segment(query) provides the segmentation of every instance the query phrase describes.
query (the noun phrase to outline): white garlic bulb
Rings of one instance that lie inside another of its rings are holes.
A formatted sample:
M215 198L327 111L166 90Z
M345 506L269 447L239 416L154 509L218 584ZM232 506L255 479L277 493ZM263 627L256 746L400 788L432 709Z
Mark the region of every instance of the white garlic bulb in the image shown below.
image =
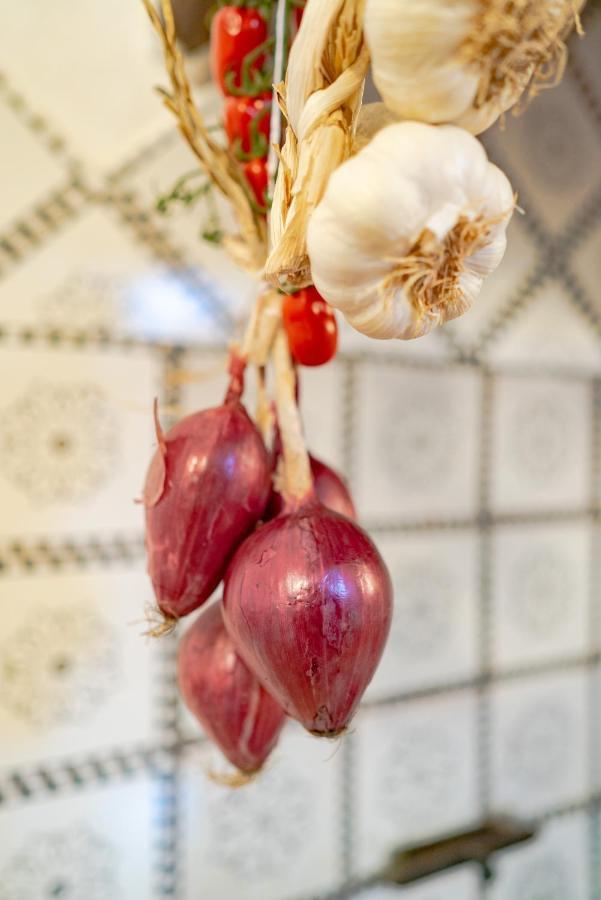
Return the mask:
M501 170L489 162L481 143L467 132L454 126L435 126L406 121L385 127L355 156L341 165L331 176L324 197L309 220L308 247L313 280L318 290L330 304L341 311L352 326L371 337L411 339L427 333L435 326L464 313L479 293L484 278L499 265L506 247L506 228L515 204L511 185Z
M433 123L454 123L476 134L485 130L504 112L517 103L527 86L533 89L556 84L563 74L567 55L564 40L575 23L584 0L432 0L367 0L364 21L365 34L371 52L374 81L385 103L400 117Z

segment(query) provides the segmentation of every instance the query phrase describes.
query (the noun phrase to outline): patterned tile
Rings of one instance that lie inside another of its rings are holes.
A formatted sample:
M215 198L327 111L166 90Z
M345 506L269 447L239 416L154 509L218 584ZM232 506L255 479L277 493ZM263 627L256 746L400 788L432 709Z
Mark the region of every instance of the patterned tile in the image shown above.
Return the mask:
M51 7L38 3L32 22L32 9L16 5L6 23L2 64L11 83L25 95L35 99L36 107L44 111L78 154L93 166L107 167L149 142L168 123L167 114L152 89L155 84L165 82L159 47L140 3L123 4L116 0L110 0L100 6L92 0L82 0L75 9L67 0L59 0ZM48 47L58 51L48 54Z
M357 718L358 766L355 789L357 793L357 865L361 872L368 874L378 870L393 849L422 841L468 827L478 818L478 809L474 773L476 765L476 697L467 693L442 700L417 700L396 708L367 711Z
M50 155L26 128L11 109L4 105L0 98L0 130L3 146L3 163L0 173L0 189L3 201L0 213L0 232L4 231L14 221L27 215L32 207L39 202L50 192L67 182L67 174L63 167Z
M479 900L479 873L475 867L467 866L462 866L457 869L421 880L415 884L402 887L389 885L381 885L367 890L357 895L362 900L419 900Z
M467 369L450 371L408 370L370 364L362 366L358 379L356 449L355 465L356 475L355 491L360 513L368 519L389 520L473 515L477 505L478 438L480 382L478 374Z
M133 501L139 495L154 442L151 411L152 399L157 393L158 366L152 357L140 353L130 354L117 352L17 350L6 347L0 353L0 366L11 376L4 382L0 431L0 457L1 461L0 504L5 512L0 522L0 535L16 537L61 536L138 532L142 526L142 510Z
M504 513L524 510L583 509L589 504L591 419L592 401L590 384L582 381L553 378L529 378L500 376L496 382L493 415L493 454L491 484L491 503L495 512Z
M597 221L591 228L573 254L573 267L576 274L586 291L586 297L591 304L596 315L601 319L601 221Z
M393 579L395 602L391 632L385 653L368 692L367 697L394 696L402 691L462 680L474 676L478 667L477 602L479 586L478 537L475 532L458 533L429 531L427 535L378 535L377 543L389 567Z
M491 788L493 809L528 816L582 800L590 788L588 777L587 720L587 682L584 674L579 671L575 673L556 673L493 687L491 698L492 704L491 724L492 734L492 779Z
M197 758L191 758L184 771L181 786L185 832L184 897L211 900L237 896L243 883L245 900L281 900L299 895L299 888L308 894L322 892L335 885L339 877L338 793L340 756L335 745L312 738L290 724L267 768L255 782L235 791L212 782L204 774Z
M40 898L69 897L91 900L148 900L152 897L151 870L149 865L152 849L151 825L154 787L148 779L140 779L125 786L97 788L80 795L33 801L18 810L0 814L1 843L0 848L0 899L5 900L36 900Z
M581 524L504 527L498 528L494 536L493 549L493 659L495 667L499 670L551 660L585 655L590 646L589 620L590 574L592 555L592 540L591 525Z
M566 816L545 826L541 835L534 841L524 846L502 854L495 866L496 875L486 895L487 900L566 900L588 900L592 896L587 856L588 824L584 815Z
M152 591L142 566L118 566L113 569L92 568L83 572L42 577L35 574L0 578L0 599L3 621L0 655L3 688L0 694L0 729L4 735L0 752L0 766L16 768L54 758L80 756L88 752L149 741L152 735L152 711L150 691L154 649L142 638L145 604L152 600Z

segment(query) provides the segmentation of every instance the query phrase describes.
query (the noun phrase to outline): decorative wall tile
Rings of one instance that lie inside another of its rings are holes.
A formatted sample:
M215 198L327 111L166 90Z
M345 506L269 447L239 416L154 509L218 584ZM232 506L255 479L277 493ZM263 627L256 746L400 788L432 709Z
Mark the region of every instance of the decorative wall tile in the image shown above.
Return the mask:
M582 204L589 199L594 177L601 169L601 145L586 103L572 75L568 72L559 87L541 93L531 104L526 115L519 116L507 115L505 130L498 124L487 134L485 141L493 159L506 169L518 192L523 188L525 196L518 195L518 200L524 208L527 216L531 212L542 220L546 229L555 234L565 229Z
M3 162L0 173L0 189L2 197L2 207L0 211L0 231L4 231L14 220L28 214L31 206L45 198L50 191L58 188L67 181L67 174L63 167L52 157L26 128L11 109L4 105L0 99L0 131L2 135L3 155Z
M389 567L394 584L394 611L390 637L382 660L368 691L368 697L392 696L404 690L436 684L444 684L475 676L478 665L477 607L479 586L478 537L475 532L431 532L426 535L377 535L377 544Z
M500 527L495 532L493 546L493 656L495 666L500 669L533 664L541 661L584 655L591 646L591 636L589 632L590 574L592 555L592 540L591 525L581 524Z
M143 520L142 509L133 502L139 495L154 444L151 408L157 389L158 367L151 356L118 352L18 350L6 348L0 352L0 364L11 377L5 379L0 412L0 505L5 512L0 521L0 535L42 535L103 534L141 530Z
M130 745L151 739L153 718L150 679L152 674L155 648L143 637L145 608L152 600L152 591L143 566L118 566L112 569L92 568L83 572L40 577L35 574L0 578L0 590L3 626L0 642L0 669L2 685L0 692L0 727L3 737L0 753L0 766L18 768L50 758L79 756L99 749Z
M64 135L77 154L94 166L105 167L113 165L124 156L134 152L170 125L168 115L152 88L165 80L160 49L142 5L111 0L100 5L91 0L83 0L75 7L66 0L59 0L51 7L42 3L36 4L34 17L30 6L16 5L7 18L3 46L3 68L14 87L31 99ZM49 46L61 51L48 54Z
M528 816L582 800L590 788L588 776L587 711L587 682L584 672L556 673L494 686L491 696L492 760L491 789L494 810L522 814Z
M152 897L151 870L152 853L151 834L153 787L149 780L141 779L129 784L88 790L79 795L40 800L33 799L19 809L0 813L0 900L34 900L69 897L91 900L148 900Z
M494 511L502 513L524 510L585 509L589 502L589 486L592 394L590 384L583 381L546 378L529 378L501 376L496 380L493 416L493 454L491 484L491 500Z
M601 349L596 331L591 325L590 321L574 303L566 289L558 281L545 281L530 297L525 309L519 311L509 327L497 337L488 355L489 362L496 366L539 366L560 369L597 372L601 369Z
M550 900L588 900L592 897L587 855L588 831L586 815L565 816L544 826L542 834L533 842L500 855L495 865L495 877L487 893L487 900Z
M314 369L302 368L300 375L300 400L306 437L310 451L320 459L340 469L343 464L343 367L336 362L332 362L327 367Z
M244 900L283 900L304 893L311 895L330 889L339 878L339 774L340 758L335 745L311 737L290 723L267 767L256 781L235 791L208 780L196 755L190 758L182 776L181 789L184 807L185 851L184 896L190 900L201 896L207 900L235 897L244 885Z
M594 223L585 235L574 251L572 265L579 281L586 291L586 299L591 305L597 317L601 318L601 293L598 288L601 281L601 222Z
M367 364L361 368L356 403L357 422L356 445L356 498L361 516L385 520L426 519L442 516L468 516L474 514L477 504L478 439L480 386L479 375L468 369L447 371L427 370L408 370Z
M356 805L357 813L357 865L362 873L369 874L380 867L393 849L456 831L472 824L479 815L474 774L476 767L476 701L474 695L468 692L442 699L413 701L402 706L366 711L356 719L357 744Z

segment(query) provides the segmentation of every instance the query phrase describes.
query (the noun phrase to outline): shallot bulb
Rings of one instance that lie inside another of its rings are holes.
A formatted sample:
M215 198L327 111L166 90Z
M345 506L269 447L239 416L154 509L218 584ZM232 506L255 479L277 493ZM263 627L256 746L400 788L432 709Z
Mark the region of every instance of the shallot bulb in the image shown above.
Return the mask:
M260 684L237 653L224 627L220 603L214 603L202 612L180 641L178 660L178 675L180 690L186 704L206 732L232 764L243 773L251 774L259 770L274 747L285 720L285 713Z
M207 600L220 582L232 554L261 517L270 495L271 485L270 460L262 438L240 402L243 364L236 360L229 390L223 405L187 416L164 435L157 424L159 446L150 466L144 492L146 511L146 540L148 567L160 610L167 619L176 619L191 612Z
M332 468L310 454L309 458L315 493L318 500L326 507L331 510L354 520L357 516L353 500L347 485L340 475ZM280 492L273 490L269 506L269 518L275 517L282 511L284 503Z
M353 522L329 510L312 498L261 527L242 544L227 570L223 602L225 624L241 656L284 710L311 732L320 736L335 736L347 727L376 669L388 636L392 610L392 586L386 566L369 537Z

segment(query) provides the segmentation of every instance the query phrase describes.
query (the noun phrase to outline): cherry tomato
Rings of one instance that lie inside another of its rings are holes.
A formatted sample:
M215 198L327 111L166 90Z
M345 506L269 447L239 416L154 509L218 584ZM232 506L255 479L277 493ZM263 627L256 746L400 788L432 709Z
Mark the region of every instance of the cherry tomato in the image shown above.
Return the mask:
M257 158L243 164L244 173L259 206L263 209L267 210L267 197L268 181L267 158Z
M245 155L249 154L254 157L261 157L266 155L269 145L271 102L271 94L265 94L257 98L243 97L227 97L225 102L224 119L225 130L230 144Z
M337 350L338 334L337 324L333 311L313 285L283 299L283 319L292 355L298 363L307 366L316 366L324 364L332 359Z
M249 56L264 44L268 37L268 24L257 10L238 6L224 6L214 16L211 29L211 68L213 78L225 95L241 93L252 95L263 93L268 86L262 68L265 62L265 53Z
M296 29L297 31L300 27L305 9L305 4L301 5L296 5L294 8L294 18Z

